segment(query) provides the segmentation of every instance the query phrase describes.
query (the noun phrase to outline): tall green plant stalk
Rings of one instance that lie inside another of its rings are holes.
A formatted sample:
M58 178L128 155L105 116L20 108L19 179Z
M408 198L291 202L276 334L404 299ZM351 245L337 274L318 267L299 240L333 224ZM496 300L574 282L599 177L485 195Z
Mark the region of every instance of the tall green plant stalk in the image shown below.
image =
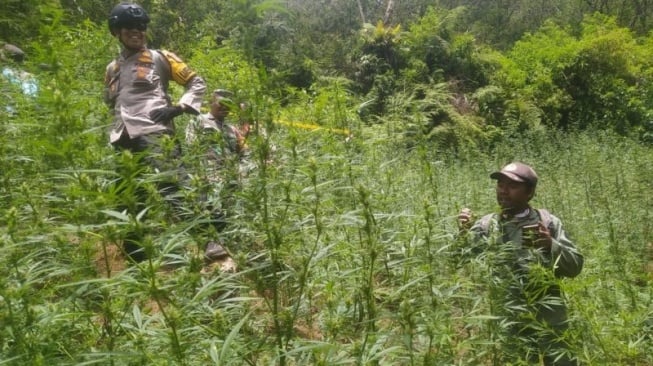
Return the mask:
M360 318L363 322L365 331L363 336L360 353L361 357L364 355L369 343L374 343L371 338L376 331L377 311L375 293L375 283L376 263L379 255L378 232L377 225L371 200L370 193L365 187L359 186L357 190L364 220L364 225L359 231L359 242L361 246L360 252L362 264L362 268L360 288L361 308L362 313Z
M283 258L280 252L285 238L281 227L285 221L288 210L292 203L290 196L290 188L286 185L283 189L285 193L284 207L281 211L281 216L275 220L272 210L273 208L269 193L272 188L270 182L271 178L268 171L270 143L268 138L257 134L254 147L254 153L259 167L255 182L257 195L255 198L257 202L256 206L261 216L261 226L266 238L265 246L270 258L270 267L265 269L269 274L257 280L257 288L263 293L271 293L272 300L270 304L267 295L264 299L270 310L274 326L274 336L279 365L286 366L287 358L284 349L286 344L285 340L290 337L283 309L281 287L284 277L282 273L284 269Z
M145 268L141 267L144 273L145 280L148 282L148 287L147 291L151 298L153 298L157 305L160 312L165 320L165 324L169 329L170 342L173 356L175 357L179 365L183 365L187 364L185 360L185 352L181 342L178 327L180 326L179 321L179 316L173 311L168 311L167 307L169 300L169 296L167 295L167 291L159 286L158 274L152 256L148 256Z
M115 329L115 316L112 305L113 301L111 292L108 287L104 287L100 290L102 327L107 339L108 360L107 361L110 366L115 366L115 361L113 357L113 353L115 349L116 336ZM104 265L106 270L104 274L107 280L110 280L112 276L110 257L107 247L108 243L104 240L102 240L101 245L103 256Z
M320 247L321 243L321 236L323 228L321 219L320 208L321 202L317 176L318 170L317 162L313 160L309 164L309 178L311 182L314 196L311 210L316 230L314 243L311 249L303 259L301 268L298 274L299 279L298 288L294 298L295 303L293 307L292 314L288 325L290 329L298 318L301 304L306 295L306 289L311 276L311 266ZM283 351L288 351L290 339L292 338L288 337ZM289 333L293 330L289 329Z

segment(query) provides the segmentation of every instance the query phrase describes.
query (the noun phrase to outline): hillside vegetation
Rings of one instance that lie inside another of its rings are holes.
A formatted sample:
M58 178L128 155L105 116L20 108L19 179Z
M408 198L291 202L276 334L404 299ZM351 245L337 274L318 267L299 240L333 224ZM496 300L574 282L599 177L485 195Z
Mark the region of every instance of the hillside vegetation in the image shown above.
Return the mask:
M108 144L109 112L101 99L104 68L120 49L95 9L114 5L82 0L75 9L64 2L11 2L0 19L13 19L8 11L29 4L19 14L34 16L0 23L3 39L20 45L29 55L24 67L38 78L39 94L31 98L3 80L0 128L0 365L501 365L502 320L491 311L502 304L494 289L503 285L487 260L461 263L455 255L459 243L456 217L461 207L470 207L479 215L497 210L490 172L515 159L532 164L541 176L534 204L559 216L587 262L578 278L558 280L569 304L571 327L565 338L581 362L590 365L653 365L653 180L651 138L651 40L643 18L627 28L622 14L597 13L578 18L566 13L519 31L512 19L501 33L489 34L477 7L441 2L439 10L411 0L395 9L395 22L375 22L378 15L365 6L366 23L342 16L340 28L325 23L345 7L302 21L297 13L316 11L317 2L206 1L232 16L217 19L193 0L175 7L164 1L143 2L163 24L167 13L194 21L153 27L155 47L174 49L207 81L210 88L229 88L250 105L250 118L268 133L250 138L254 169L244 178L227 168L224 181L211 187L215 203L228 209L229 225L223 236L237 263L238 271L225 273L202 264L201 249L188 230L208 217L194 206L203 176L196 146L185 144L183 163L196 178L184 194L193 215L188 221L173 220L155 187L159 174L146 174L130 183L150 191L147 221L119 211L117 159L131 160L128 155L118 156ZM150 234L144 243L150 259L138 264L127 261L120 249L121 238L135 227ZM188 119L182 116L176 120L180 140Z

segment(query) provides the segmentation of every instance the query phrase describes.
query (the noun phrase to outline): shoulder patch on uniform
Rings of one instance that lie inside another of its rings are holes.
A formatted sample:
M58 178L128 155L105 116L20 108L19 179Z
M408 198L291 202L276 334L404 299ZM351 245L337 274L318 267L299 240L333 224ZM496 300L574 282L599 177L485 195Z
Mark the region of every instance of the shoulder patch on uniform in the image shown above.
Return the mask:
M188 83L192 78L196 76L195 72L175 54L169 51L161 50L161 52L168 61L170 65L171 71L172 79L179 84L184 85Z
M152 53L148 50L144 50L139 56L138 58L138 62L142 63L146 63L150 64L153 63Z
M107 67L105 72L104 83L107 85L111 84L116 80L120 70L120 65L118 61L117 60L113 60Z
M160 51L169 61L173 61L179 63L183 62L175 53L165 50L160 50Z

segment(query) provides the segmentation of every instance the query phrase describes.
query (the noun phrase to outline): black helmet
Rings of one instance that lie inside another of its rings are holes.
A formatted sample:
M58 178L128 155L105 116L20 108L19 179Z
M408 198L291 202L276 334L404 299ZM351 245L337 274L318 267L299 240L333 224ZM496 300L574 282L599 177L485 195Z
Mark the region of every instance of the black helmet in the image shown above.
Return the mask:
M125 25L132 24L148 24L150 20L147 13L140 5L136 4L123 2L115 6L110 13L108 20L108 25L112 34L115 34L116 30Z

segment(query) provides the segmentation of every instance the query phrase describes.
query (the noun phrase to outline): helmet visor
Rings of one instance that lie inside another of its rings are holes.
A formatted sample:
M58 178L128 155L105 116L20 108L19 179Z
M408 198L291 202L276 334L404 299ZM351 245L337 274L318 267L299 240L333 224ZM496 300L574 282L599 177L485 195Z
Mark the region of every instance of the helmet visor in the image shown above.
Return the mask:
M133 21L126 21L128 22L124 22L117 24L117 28L128 29L135 29L141 31L146 31L147 29L147 23L143 22Z

